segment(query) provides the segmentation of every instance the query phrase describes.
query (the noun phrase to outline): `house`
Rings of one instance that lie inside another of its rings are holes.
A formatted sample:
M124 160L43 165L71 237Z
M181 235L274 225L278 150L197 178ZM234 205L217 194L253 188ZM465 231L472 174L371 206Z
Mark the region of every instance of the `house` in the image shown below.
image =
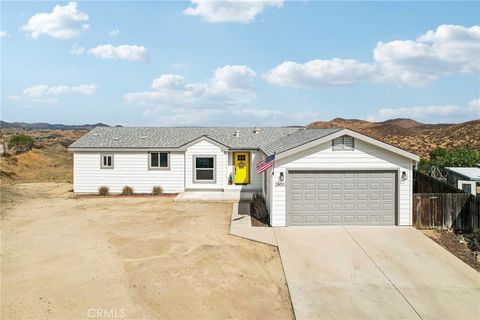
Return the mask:
M480 194L480 166L478 167L446 167L445 170L447 174L447 183L458 188L474 195Z
M73 187L75 193L96 193L100 186L107 185L112 193L119 193L125 185L132 186L137 193L151 193L153 186L160 185L166 193L202 190L262 192L265 197L272 226L317 225L412 225L412 168L420 160L418 156L348 129L333 128L325 129L311 129L295 127L271 128L139 128L117 127L113 128L97 127L68 147L74 155L74 178ZM270 155L275 155L275 165L263 174L257 174L255 165Z

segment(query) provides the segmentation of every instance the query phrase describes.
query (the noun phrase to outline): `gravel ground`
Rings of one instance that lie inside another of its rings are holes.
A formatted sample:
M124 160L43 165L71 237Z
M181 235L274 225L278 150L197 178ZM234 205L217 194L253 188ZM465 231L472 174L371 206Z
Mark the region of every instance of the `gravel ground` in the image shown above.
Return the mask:
M473 253L466 244L463 244L459 242L455 234L451 231L447 230L434 229L432 230L421 230L424 234L433 240L453 254L458 258L479 272L480 272L480 263L476 259Z
M231 204L174 203L171 197L87 197L75 199L69 191L72 185L55 183L16 184L2 189L2 208L1 319L74 319L109 318L158 319L293 319L293 312L277 248L228 235L231 210Z

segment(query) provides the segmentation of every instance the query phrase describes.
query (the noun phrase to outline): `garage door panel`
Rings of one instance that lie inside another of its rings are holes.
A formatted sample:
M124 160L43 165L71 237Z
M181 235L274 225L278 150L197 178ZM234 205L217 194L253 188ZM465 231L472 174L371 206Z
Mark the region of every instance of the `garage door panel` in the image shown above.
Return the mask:
M343 224L350 225L391 225L395 223L395 172L356 172L352 171L344 172L294 172L289 172L287 193L289 225L339 225Z

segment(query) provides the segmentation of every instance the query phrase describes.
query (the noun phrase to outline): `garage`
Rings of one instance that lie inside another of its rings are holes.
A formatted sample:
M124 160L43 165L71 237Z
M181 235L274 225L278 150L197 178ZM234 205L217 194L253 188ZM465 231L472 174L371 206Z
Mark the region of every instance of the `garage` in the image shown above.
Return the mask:
M293 226L318 225L396 225L396 171L310 171L288 171L287 188L287 225Z

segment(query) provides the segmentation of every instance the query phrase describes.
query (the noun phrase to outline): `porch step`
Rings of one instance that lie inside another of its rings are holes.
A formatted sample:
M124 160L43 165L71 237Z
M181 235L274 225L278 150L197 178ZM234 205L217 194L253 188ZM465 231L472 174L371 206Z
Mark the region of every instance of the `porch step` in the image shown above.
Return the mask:
M187 192L182 192L177 195L174 200L176 202L239 202L250 202L253 197L254 192L240 192L228 191L224 192L214 191L185 191Z

